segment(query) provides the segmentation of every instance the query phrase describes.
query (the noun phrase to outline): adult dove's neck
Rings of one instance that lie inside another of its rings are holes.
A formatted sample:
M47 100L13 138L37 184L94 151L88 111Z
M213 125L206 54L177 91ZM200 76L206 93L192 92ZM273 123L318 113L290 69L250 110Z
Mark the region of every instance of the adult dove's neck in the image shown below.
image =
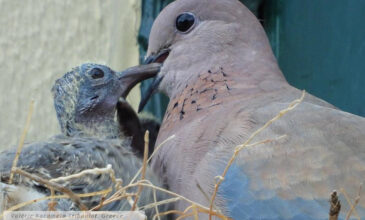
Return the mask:
M244 56L250 56L247 53L242 56L242 51L241 54L233 55L228 60L221 57L214 58L211 55L207 61L211 65L201 65L198 67L194 68L195 64L185 70L188 73L195 70L196 72L187 79L172 85L174 89L169 89L168 94L171 100L180 97L190 96L198 93L200 98L206 96L208 90L215 90L221 95L227 95L250 94L274 91L289 85L287 82L279 68L276 60L274 56L267 56L263 57L252 55L252 58L248 58ZM178 74L183 76L185 74Z

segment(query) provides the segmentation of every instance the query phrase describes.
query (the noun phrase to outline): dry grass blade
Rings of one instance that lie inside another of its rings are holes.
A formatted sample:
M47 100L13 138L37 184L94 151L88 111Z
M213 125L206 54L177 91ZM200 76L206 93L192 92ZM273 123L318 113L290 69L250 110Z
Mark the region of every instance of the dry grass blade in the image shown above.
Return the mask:
M156 212L157 217L158 215L158 220L161 220L159 216L159 212L157 202L156 188L155 190L154 188L152 189L153 191L154 204L153 202L155 210Z
M107 204L105 203L106 199L104 199L106 198L102 199L98 205L89 210L90 211L97 211L103 207L103 206ZM115 201L120 200L124 198L131 197L131 196L135 196L135 194L124 194L123 196L119 197L117 197L119 198L109 202L110 203ZM105 194L104 195L105 197Z
M52 196L48 196L36 199L21 203L11 207L5 211L14 211L24 207L41 201L53 199L62 199L69 198L69 196L67 195L56 195ZM79 198L90 197L102 195L109 193L112 191L112 187L108 189L96 192L81 194L76 194ZM2 219L4 213L1 213L0 215L0 219Z
M145 179L145 175L147 167L148 152L149 148L148 149L149 143L149 132L148 129L145 133L144 138L145 145L144 146L144 154L142 170L141 180L143 181ZM138 187L137 195L136 196L131 210L134 211L136 209L137 203L138 201L143 188L142 184L141 186Z
M184 213L184 214L180 216L175 220L180 220L193 216L193 213Z
M191 209L193 209L194 205L194 204L191 205L185 209L183 213L185 214L181 216L176 219L177 220L183 219L184 218L189 217L193 215L193 213L189 213L187 212Z
M196 185L198 189L203 195L207 202L210 202L210 199L208 195L203 189L199 183L196 183ZM215 205L216 204L213 204L213 208L220 212L222 211L218 209Z
M176 220L179 220L193 216L194 216L194 220L198 219L198 211L197 207L193 204L192 205L186 208L183 213L185 214L179 216ZM191 208L192 209L192 213L188 213L188 212Z
M70 175L68 176L55 178L48 181L53 182L55 182L66 181L77 178L80 178L85 175L90 174L96 175L108 173L110 176L112 181L115 183L116 181L114 170L112 169L112 165L108 164L106 168L96 168L84 170L79 173Z
M55 208L57 205L57 203L54 198L55 194L55 192L53 188L50 188L51 194L51 200L48 204L48 211L56 211L56 208Z
M135 193L126 193L122 195L112 199L113 200L104 200L104 202L103 202L89 210L90 211L97 211L103 207L103 206L119 200L126 199L127 199L128 202L129 200L129 198L134 197L138 194ZM133 205L133 204L134 200L129 203Z
M121 190L125 191L126 190L129 188L135 187L141 185L145 187L148 187L153 188L161 192L163 192L176 198L168 201L172 202L180 200L183 200L189 203L196 205L199 209L200 210L205 210L208 212L209 212L209 208L202 205L186 198L181 195L178 194L160 187L154 185L145 180L132 184L130 184L122 188ZM220 214L213 212L215 215L220 216L224 216ZM155 205L153 204L152 204L151 208ZM109 203L109 201L104 202L107 203ZM163 204L168 204L166 203L160 203Z
M220 213L214 212L212 212L208 209L202 209L198 207L196 208L198 208L198 212L201 213L211 214L212 215L221 218L219 219L227 220L231 220L231 219Z
M216 216L222 219L230 219L228 218L222 214L215 211L210 211L209 208L202 205L191 200L190 200L183 196L173 192L160 187L155 186L149 183L137 182L137 183L129 185L124 188L127 188L132 187L138 185L144 185L142 186L148 187L155 188L155 189L175 197L176 200L171 200L171 202L179 200L183 200L197 207L199 213L210 213L214 216ZM173 213L180 212L176 210L175 210L171 210L176 212ZM179 213L183 213L184 216L185 214L186 213L181 212ZM162 212L160 216L164 216L162 214Z
M356 198L354 204L349 203L351 207L348 213L347 212L346 220L349 220L352 215L353 212L356 212L356 206L357 206L360 200L361 197L362 183L359 188L358 196ZM357 213L356 214L358 219L360 219L360 218ZM343 191L345 192L344 189Z
M194 204L198 207L202 209L206 209L209 210L209 208L204 206L189 199L183 196L173 192L157 186L155 186L149 183L137 182L137 183L129 185L125 188L134 186L143 185L145 187L155 188L157 190L178 198L192 204Z
M210 206L210 211L211 213L213 209L213 204L217 194L219 186L223 182L226 175L229 169L235 160L238 154L243 148L247 147L254 138L260 133L273 123L279 119L287 113L296 108L304 99L305 95L305 91L303 91L302 96L298 99L294 101L285 109L281 111L273 118L269 121L263 126L257 130L247 139L245 143L236 147L234 153L228 163L224 170L222 175L217 178L220 179L216 182L213 194L211 199ZM209 214L209 220L213 219L212 218L212 214L210 213Z
M87 207L83 204L82 203L80 198L70 190L60 185L49 181L33 174L31 174L18 168L14 168L13 172L26 177L42 184L48 187L48 188L52 188L60 192L67 194L72 201L82 210L86 211L87 209Z
M33 113L34 105L34 100L32 100L29 107L26 123L25 127L20 138L16 153L15 157L13 161L12 167L9 180L9 184L12 184L14 175L13 170L17 165L20 154L22 149L24 145L25 139L30 126L31 118Z
M347 202L351 208L349 209L352 210L350 214L354 213L355 217L359 220L361 220L355 208L353 207L355 207L350 200L350 199L346 191L342 188L340 190L341 192L344 196Z
M355 199L355 203L354 204L351 208L347 214L346 219L347 220L349 220L352 215L352 214L355 209L355 208L358 204L360 200L360 197L358 197Z
M194 220L199 220L198 213L198 209L194 204L193 207L193 212Z
M159 149L163 146L164 146L164 144L171 140L175 138L175 135L173 135L169 137L156 147L153 152L151 156L148 158L147 163L151 162L150 161ZM142 167L135 175L132 179L129 184L133 184L141 172L142 171Z
M142 210L153 208L158 206L167 204L175 202L180 200L180 198L176 197L172 198L159 201L157 201L154 203L149 204L141 207L139 208ZM158 213L157 214L158 216Z

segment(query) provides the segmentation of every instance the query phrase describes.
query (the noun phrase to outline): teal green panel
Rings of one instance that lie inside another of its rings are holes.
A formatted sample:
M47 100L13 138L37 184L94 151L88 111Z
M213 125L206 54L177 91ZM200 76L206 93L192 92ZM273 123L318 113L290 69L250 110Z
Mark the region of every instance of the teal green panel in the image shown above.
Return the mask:
M365 24L365 0L292 0L288 1L274 0L265 6L265 26L281 68L291 84L299 88L304 89L346 111L365 116Z
M252 13L256 15L257 18L258 16L260 20L261 18L260 13L261 15L261 8L263 7L261 7L264 2L264 0L239 0L248 8L249 8Z
M138 37L138 42L140 46L140 62L143 63L146 53L148 45L148 39L151 28L154 20L162 9L169 3L173 0L142 0L142 17L141 24ZM168 98L163 95L158 93L152 96L150 100L146 105L144 110L153 114L161 120L164 114L166 107L168 103ZM141 92L145 91L148 87L152 80L152 79L143 82L141 86Z

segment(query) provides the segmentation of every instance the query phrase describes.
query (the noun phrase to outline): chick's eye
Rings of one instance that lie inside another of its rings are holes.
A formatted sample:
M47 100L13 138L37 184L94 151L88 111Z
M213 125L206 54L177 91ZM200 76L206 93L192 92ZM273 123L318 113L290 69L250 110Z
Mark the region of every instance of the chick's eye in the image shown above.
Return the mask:
M101 69L97 68L93 68L89 73L92 78L95 79L103 78L104 77L104 73Z
M176 29L181 32L184 33L188 32L194 25L196 21L194 14L186 12L179 15L176 20Z

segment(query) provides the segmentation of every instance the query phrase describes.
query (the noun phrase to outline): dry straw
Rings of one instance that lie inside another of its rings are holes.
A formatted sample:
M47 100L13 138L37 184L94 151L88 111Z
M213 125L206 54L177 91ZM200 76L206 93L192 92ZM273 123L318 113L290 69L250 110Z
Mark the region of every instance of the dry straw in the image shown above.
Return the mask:
M9 180L9 184L12 184L14 174L13 170L17 165L18 160L22 149L24 145L25 139L29 129L34 107L34 100L32 100L30 104L28 113L25 127L20 138L17 149L15 157L13 161L12 167Z

